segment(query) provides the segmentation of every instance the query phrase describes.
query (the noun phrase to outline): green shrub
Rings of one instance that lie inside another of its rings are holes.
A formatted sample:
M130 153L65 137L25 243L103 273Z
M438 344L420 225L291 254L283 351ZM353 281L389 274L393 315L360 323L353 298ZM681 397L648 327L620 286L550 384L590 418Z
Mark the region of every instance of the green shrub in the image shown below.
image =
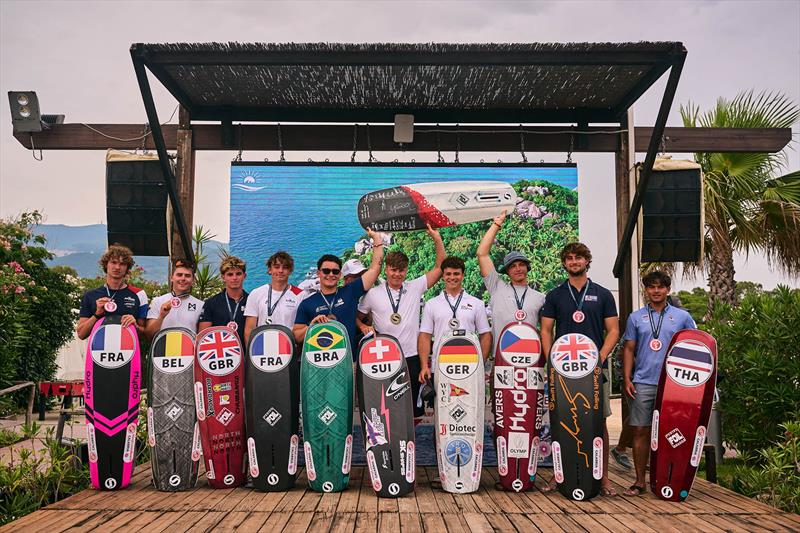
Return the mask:
M795 417L800 407L800 294L800 290L780 286L773 292L748 291L744 295L738 308L720 305L707 325L710 333L717 339L721 379L719 385L724 437L726 442L748 458L775 443L781 434L780 423Z

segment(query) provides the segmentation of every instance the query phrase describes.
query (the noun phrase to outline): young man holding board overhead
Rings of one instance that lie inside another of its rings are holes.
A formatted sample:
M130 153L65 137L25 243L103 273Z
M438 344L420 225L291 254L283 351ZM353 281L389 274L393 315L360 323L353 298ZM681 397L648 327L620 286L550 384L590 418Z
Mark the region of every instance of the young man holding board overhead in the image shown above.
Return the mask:
M242 341L245 324L244 310L248 299L248 294L243 288L243 284L246 277L246 263L238 257L229 255L221 261L219 268L221 278L224 284L223 290L205 301L199 321L198 332L213 326L226 326L237 332Z
M171 327L182 327L197 333L197 327L204 302L190 294L194 280L195 266L192 262L182 259L176 259L173 264L173 270L171 278L171 291L153 299L147 317L146 335L151 340L159 330Z
M244 313L246 317L243 340L246 345L249 341L250 336L254 328L269 324L281 325L290 329L294 327L295 319L300 303L309 293L296 286L289 284L288 280L293 271L294 261L291 255L284 251L277 251L265 262L272 281L254 289L248 298Z
M688 311L669 305L667 299L671 286L671 277L660 271L653 271L643 276L642 281L649 304L629 315L624 333L623 362L624 390L629 406L629 424L633 431L633 456L636 475L636 482L623 493L627 496L636 496L646 492L645 473L650 443L650 429L661 370L670 340L678 330L698 328Z
M374 330L381 334L391 335L399 341L408 365L411 383L415 422L419 421L424 414L424 408L417 405L416 399L419 393L420 382L415 378L420 374L421 366L418 351L419 321L422 297L426 290L438 282L442 275L441 264L445 257L444 244L438 231L432 229L429 224L427 232L435 244L436 262L432 269L425 274L411 281L407 281L409 259L406 254L400 251L389 252L386 257L385 273L386 281L369 290L358 306L359 316L363 321L371 312Z
M619 339L619 324L615 301L609 290L591 281L587 274L593 257L589 249L584 243L574 242L566 245L561 251L562 266L567 273L567 280L547 293L541 313L541 334L543 353L549 358L551 348L555 340L568 333L581 333L590 338L598 348L600 362L605 373L608 366L607 359ZM617 496L608 477L608 459L609 451L607 427L604 419L603 454L603 470L601 484L601 494L605 496ZM611 413L608 395L608 388L603 384L603 414L606 419ZM554 478L544 491L553 490L556 486Z
M380 272L383 255L383 243L379 234L368 228L367 233L373 244L372 260L368 269L361 277L346 285L339 287L342 265L341 258L331 254L325 254L318 261L318 275L320 282L320 291L309 296L300 303L293 328L293 333L297 342L302 343L309 325L316 323L323 323L334 320L343 324L347 330L353 355L357 355L356 334L356 316L359 299L376 281Z
M507 274L510 282L504 281L498 273L489 255L494 240L506 218L506 212L504 211L493 220L477 249L477 256L481 274L485 285L490 294L490 304L492 312L493 339L497 342L499 335L507 324L519 321L524 321L536 327L539 322L539 315L545 300L545 296L528 285L527 276L530 269L530 260L520 252L512 251L506 254L499 272Z

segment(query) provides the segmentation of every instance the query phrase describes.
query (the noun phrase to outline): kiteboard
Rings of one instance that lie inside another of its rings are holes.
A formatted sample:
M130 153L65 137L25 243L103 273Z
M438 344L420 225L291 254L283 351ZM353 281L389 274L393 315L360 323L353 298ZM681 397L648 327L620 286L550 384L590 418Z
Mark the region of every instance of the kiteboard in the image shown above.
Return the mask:
M717 348L715 339L703 331L686 329L677 332L671 340L662 369L655 401L651 429L651 447L650 484L652 492L660 498L672 501L683 501L689 495L703 451L712 404L716 381Z
M294 486L297 473L299 442L299 364L294 355L295 344L293 334L287 327L279 325L267 325L254 329L250 336L246 369L245 407L247 425L247 443L249 472L255 489L265 491L286 491Z
M335 321L310 325L304 338L301 363L301 402L306 472L310 487L318 492L338 492L347 488L351 466L353 439L352 435L353 421L353 377L352 354L347 331L344 325Z
M588 500L600 493L603 470L603 452L602 371L599 361L599 352L594 342L585 334L571 333L559 337L550 348L550 414L552 437L552 450L554 474L560 492L568 498L575 500Z
M371 335L362 340L359 348L358 401L361 413L361 425L366 451L366 461L373 489L381 497L400 497L414 490L415 474L415 440L411 386L409 370L401 347L396 338L383 334L375 336Z
M135 326L121 327L121 316L111 315L98 320L93 328L88 341L85 369L84 393L90 477L92 486L98 489L114 490L123 488L129 484L134 469L141 383L140 347Z
M484 364L478 338L475 333L463 330L446 331L439 341L436 353L435 379L437 390L435 405L435 416L437 460L442 487L445 491L455 493L470 493L478 490L482 465L485 397Z
M516 206L517 196L511 184L493 181L453 181L451 182L434 182L405 185L374 191L362 196L358 203L357 214L361 227L390 232L424 230L429 224L433 229L491 219L505 210L509 212Z
M195 347L195 333L185 328L166 328L157 333L151 344L151 366L149 375L147 420L148 442L151 449L151 467L154 486L161 491L180 491L190 489L196 485L201 448L199 428L194 407L193 374Z
M493 385L495 446L500 484L506 490L521 491L531 489L537 468L540 434L545 406L544 387L545 383L544 362L541 352L541 343L539 335L534 327L525 322L514 322L507 325L501 332L496 346Z
M196 355L194 369L194 396L207 480L211 488L230 488L244 484L244 454L245 446L244 407L242 398L244 373L242 361L242 347L237 333L225 326L215 326L199 332L196 338Z

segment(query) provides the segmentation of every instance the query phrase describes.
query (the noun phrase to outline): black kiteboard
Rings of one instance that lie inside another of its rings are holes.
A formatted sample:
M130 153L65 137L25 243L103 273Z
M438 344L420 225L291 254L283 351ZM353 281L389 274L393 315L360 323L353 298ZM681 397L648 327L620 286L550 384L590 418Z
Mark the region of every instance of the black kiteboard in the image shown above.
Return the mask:
M357 383L358 401L361 412L361 426L365 444L367 465L373 488L379 497L400 497L414 490L415 474L415 449L411 381L417 376L410 376L401 346L393 336L377 335L364 338L359 347L359 367Z
M549 405L552 436L552 451L554 472L559 491L566 497L576 500L589 500L600 493L603 468L603 446L602 371L599 362L599 352L594 342L583 334L571 333L559 337L552 346L550 353L550 401Z
M252 331L248 347L245 401L249 469L255 489L265 491L284 491L294 487L297 471L299 443L299 360L295 355L295 345L292 333L288 328L280 325L265 325Z

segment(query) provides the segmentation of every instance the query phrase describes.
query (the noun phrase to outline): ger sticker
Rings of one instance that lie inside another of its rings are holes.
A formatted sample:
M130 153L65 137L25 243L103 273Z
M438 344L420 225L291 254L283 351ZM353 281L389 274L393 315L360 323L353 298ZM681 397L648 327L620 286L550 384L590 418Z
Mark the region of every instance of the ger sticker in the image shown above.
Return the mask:
M682 341L675 344L670 351L666 359L666 368L667 376L677 384L689 387L693 387L701 385L709 379L714 369L714 363L712 355L708 347L703 344L692 341Z
M287 366L291 360L293 353L293 342L285 332L277 329L267 329L256 334L252 340L250 346L250 360L254 367L264 372L271 373L278 372Z
M241 362L241 346L236 334L227 328L219 327L212 330L207 330L200 338L197 344L197 358L202 369L214 376L226 376L238 368Z
M181 331L166 331L156 338L152 351L152 355L153 367L161 372L169 374L177 374L192 368L194 359L195 349L194 336L187 332Z
M550 355L551 363L557 372L565 377L573 379L581 378L593 372L598 363L599 354L595 343L584 334L571 333L559 337L552 346Z
M451 379L465 379L472 375L478 367L480 359L480 354L478 348L475 344L464 338L455 337L448 340L440 347L438 358L438 366L443 375Z
M111 369L121 367L130 362L133 357L137 344L137 339L130 329L117 324L111 324L102 326L95 331L91 339L91 355L93 362L102 367Z
M499 349L503 358L507 362L516 367L528 367L538 362L541 355L541 343L538 335L535 329L528 325L524 324L513 324L503 331L500 337L499 344Z
M346 355L346 348L347 344L346 339L337 328L322 325L311 336L306 338L305 343L305 355L308 362L315 366L323 368L328 368L333 366L340 362Z
M377 337L364 342L361 346L359 357L359 362L362 373L366 376L378 380L390 377L396 373L401 369L403 355L400 347L398 343L392 339L384 337Z

